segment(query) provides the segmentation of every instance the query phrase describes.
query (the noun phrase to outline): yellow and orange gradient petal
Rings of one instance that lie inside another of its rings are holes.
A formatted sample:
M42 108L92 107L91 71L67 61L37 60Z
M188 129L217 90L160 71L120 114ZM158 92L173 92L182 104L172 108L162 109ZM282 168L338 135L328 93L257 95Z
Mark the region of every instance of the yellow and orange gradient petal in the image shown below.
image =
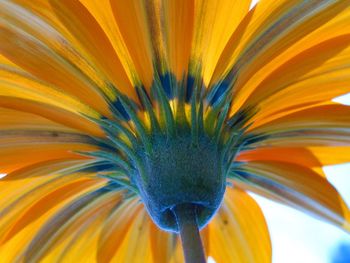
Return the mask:
M137 88L143 87L150 97L155 79L168 74L174 76L176 83L171 87L177 89L180 83L190 77L203 85L205 94L224 82L231 91L228 116L255 109L248 123L244 123L244 132L267 137L252 144L250 148L238 153L235 161L243 165L228 180L234 187L228 186L222 204L217 213L202 231L202 239L208 255L212 256L217 262L271 262L271 244L263 213L247 190L309 213L350 232L350 213L341 197L320 171L321 166L350 161L350 107L330 102L334 97L350 92L349 78L350 74L350 0L282 1L263 0L249 11L250 1L203 0L174 1L64 0L5 0L0 3L0 171L7 174L0 182L0 257L3 262L30 261L53 262L183 262L180 240L176 234L162 231L153 223L137 195L128 196L126 190L110 191L108 179L97 176L98 170L88 169L94 166L96 160L76 153L96 151L105 143L108 134L93 120L113 119L117 101L121 93L142 108ZM138 112L138 118L149 126L150 118L146 113ZM208 113L215 106L209 101L204 101L203 106ZM135 124L129 120L122 124L134 133ZM185 116L191 118L190 106L187 100ZM155 101L155 112L160 107ZM172 109L175 116L177 106Z

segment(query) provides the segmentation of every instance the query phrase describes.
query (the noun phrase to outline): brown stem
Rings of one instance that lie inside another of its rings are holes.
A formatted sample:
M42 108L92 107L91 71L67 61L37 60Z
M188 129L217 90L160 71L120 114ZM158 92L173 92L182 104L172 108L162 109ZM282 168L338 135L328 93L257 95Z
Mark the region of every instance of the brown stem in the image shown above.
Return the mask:
M183 251L186 263L206 263L205 255L198 227L196 216L195 206L191 204L181 204L183 205L178 205L173 209L178 225L182 243Z

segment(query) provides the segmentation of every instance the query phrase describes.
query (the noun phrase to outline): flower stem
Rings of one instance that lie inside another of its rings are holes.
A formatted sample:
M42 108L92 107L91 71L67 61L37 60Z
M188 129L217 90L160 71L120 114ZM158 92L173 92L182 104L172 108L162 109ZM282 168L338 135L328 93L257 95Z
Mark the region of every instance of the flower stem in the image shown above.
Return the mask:
M178 205L173 209L178 225L182 243L183 251L186 263L206 263L205 255L198 227L196 216L195 206L191 204L181 204L183 205Z

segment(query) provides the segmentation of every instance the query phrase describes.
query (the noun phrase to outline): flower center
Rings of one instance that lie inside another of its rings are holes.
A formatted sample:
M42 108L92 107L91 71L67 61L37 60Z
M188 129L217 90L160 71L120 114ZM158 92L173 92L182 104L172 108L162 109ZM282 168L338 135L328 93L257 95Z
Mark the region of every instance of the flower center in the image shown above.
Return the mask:
M111 109L115 114L114 119L101 118L92 120L101 126L106 134L106 140L97 139L103 150L84 154L97 157L100 163L99 175L110 179L110 186L117 191L124 190L129 190L128 194L139 195L153 221L161 228L168 231L179 232L174 212L179 207L190 207L195 210L195 218L199 227L204 227L215 213L219 207L224 195L226 182L226 176L232 168L233 160L237 153L247 145L249 140L257 140L253 137L248 137L244 134L246 122L249 118L250 111L242 111L229 118L230 94L219 86L211 91L206 92L200 83L193 87L178 84L177 96L167 94L165 89L159 82L155 82L150 93L152 97L141 87L136 87L141 105L137 104L125 96L118 93L118 99L111 103Z
M142 167L132 176L140 192L141 197L151 217L158 226L163 229L177 232L177 224L172 210L178 205L187 204L192 204L196 209L197 221L200 227L203 227L215 213L221 203L225 189L225 176L222 157L219 151L219 146L208 137L204 135L199 136L197 143L193 143L190 136L183 134L174 138L170 138L160 135L152 137L152 150L147 154L142 148L137 150L142 162Z

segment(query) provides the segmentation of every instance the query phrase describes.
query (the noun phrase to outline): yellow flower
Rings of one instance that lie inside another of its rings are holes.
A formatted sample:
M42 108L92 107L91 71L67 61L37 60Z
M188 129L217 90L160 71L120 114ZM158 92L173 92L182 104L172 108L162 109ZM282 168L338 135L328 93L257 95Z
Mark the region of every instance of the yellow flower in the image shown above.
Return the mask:
M350 231L350 218L348 208L322 172L322 166L350 161L350 107L331 102L333 98L350 92L350 0L262 0L250 10L251 0L1 0L0 5L0 173L7 174L0 182L0 262L159 262L184 262L178 231L186 239L186 217L192 217L194 227L200 227L204 250L218 262L271 262L271 245L264 217L258 205L245 191L249 191L296 208Z

